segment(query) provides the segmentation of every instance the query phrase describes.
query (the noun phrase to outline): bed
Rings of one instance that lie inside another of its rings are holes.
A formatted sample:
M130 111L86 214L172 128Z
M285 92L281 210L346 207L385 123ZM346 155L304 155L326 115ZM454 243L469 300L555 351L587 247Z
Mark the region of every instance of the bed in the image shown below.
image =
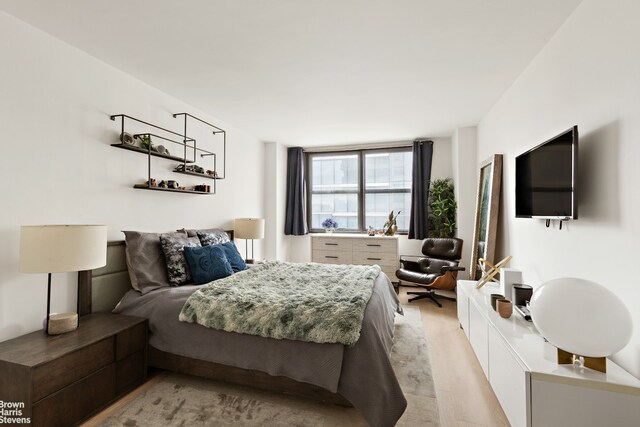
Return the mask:
M392 368L389 356L393 342L393 319L400 306L392 284L383 272L375 279L372 296L366 306L359 340L351 347L340 344L320 344L309 342L273 339L206 328L202 326L178 321L178 315L187 298L198 287L189 285L154 290L144 295L132 290L126 262L124 241L108 242L108 265L99 269L81 272L79 276L78 310L80 315L96 312L115 312L149 319L149 366L282 393L287 393L341 405L353 406L360 410L371 426L382 427L394 425L406 408L406 401Z

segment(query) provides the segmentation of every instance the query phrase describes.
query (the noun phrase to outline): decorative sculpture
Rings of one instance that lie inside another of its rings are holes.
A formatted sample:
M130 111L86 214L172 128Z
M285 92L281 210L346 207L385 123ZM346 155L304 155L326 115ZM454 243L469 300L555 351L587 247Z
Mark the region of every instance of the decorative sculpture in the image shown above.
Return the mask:
M401 212L402 211L398 211L394 217L394 211L392 210L389 215L388 220L384 225L383 230L383 234L389 236L393 236L397 230L397 218Z
M501 269L507 265L512 258L513 257L509 255L494 265L485 259L481 258L478 259L478 268L483 272L482 276L478 281L476 285L476 289L479 289L489 282L492 281L499 281L494 277L500 273Z

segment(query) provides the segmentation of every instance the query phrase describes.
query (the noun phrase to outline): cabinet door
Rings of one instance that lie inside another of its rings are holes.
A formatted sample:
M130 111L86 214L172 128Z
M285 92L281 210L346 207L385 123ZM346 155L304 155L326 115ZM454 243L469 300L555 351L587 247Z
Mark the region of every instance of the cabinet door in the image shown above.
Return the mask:
M464 291L458 286L457 299L457 313L459 322L464 332L469 340L469 302L468 297Z
M532 398L532 427L562 426L599 427L603 426L612 427L637 427L640 423L640 395L632 393L622 393L598 388L582 387L534 377L531 382Z
M476 306L470 301L468 305L469 309L469 339L475 353L486 376L488 377L488 323L485 317L480 312Z
M494 327L489 327L489 381L510 423L514 427L525 427L529 426L527 411L527 395L528 386L527 373L507 346Z

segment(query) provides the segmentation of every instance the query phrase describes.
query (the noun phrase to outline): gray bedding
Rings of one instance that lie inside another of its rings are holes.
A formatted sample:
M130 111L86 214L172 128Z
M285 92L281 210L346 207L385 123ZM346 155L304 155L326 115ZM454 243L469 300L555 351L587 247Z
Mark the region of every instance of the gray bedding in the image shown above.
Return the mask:
M277 376L285 376L301 382L313 384L342 395L361 411L371 426L378 427L393 426L405 410L406 401L392 368L389 356L393 342L394 314L401 311L397 297L387 276L381 273L375 281L372 295L366 308L360 338L352 348L339 344L321 344L301 341L279 340L206 328L202 325L179 322L178 316L186 300L198 287L192 286L161 288L144 295L132 290L126 294L113 312L149 318L150 334L149 344L159 350L188 357L246 369L253 369Z

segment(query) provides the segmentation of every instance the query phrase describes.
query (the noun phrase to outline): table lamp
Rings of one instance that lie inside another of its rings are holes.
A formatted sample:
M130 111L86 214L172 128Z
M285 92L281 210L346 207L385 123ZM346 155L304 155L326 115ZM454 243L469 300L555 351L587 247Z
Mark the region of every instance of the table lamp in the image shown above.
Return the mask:
M41 225L39 226L21 226L19 266L20 272L29 273L48 273L47 314L45 321L45 331L49 336L77 329L77 313L66 313L50 315L51 283L51 273L81 271L106 266L107 230L106 225ZM51 320L56 321L55 327L50 329Z
M631 314L622 300L610 290L592 281L576 278L558 278L545 283L533 293L530 303L531 319L541 335L557 348L558 364L570 364L577 363L602 372L606 372L606 357L616 353L626 346L632 335L633 326Z
M264 238L265 224L265 220L260 218L235 218L234 233L234 237L242 239L245 239L245 262L249 264L254 263L253 254L254 256L254 239L260 239ZM250 239L252 243L252 255L250 259L248 256L248 240Z

